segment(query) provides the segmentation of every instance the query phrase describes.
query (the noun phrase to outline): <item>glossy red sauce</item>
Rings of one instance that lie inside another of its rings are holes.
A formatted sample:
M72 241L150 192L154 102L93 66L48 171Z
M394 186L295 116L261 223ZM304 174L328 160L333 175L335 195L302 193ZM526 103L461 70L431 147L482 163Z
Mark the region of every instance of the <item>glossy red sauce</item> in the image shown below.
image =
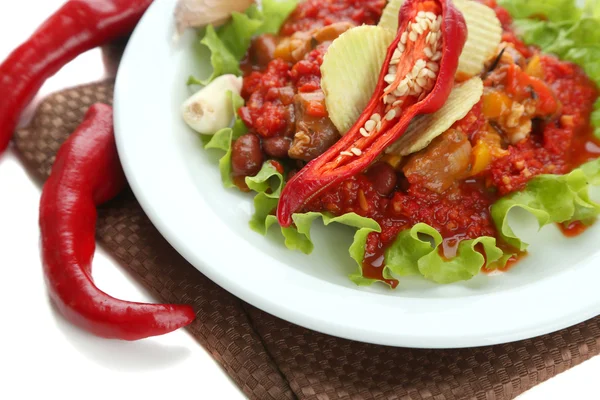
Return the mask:
M576 237L584 233L589 227L589 226L579 221L576 221L569 224L557 224L562 233L567 237L571 238Z
M294 93L290 76L290 65L282 60L277 59L270 62L267 68L264 72L255 71L244 78L242 96L246 100L246 105L240 109L238 113L248 128L264 137L272 137L284 132L290 119L288 108L292 101ZM288 104L282 96L282 91L287 87L292 92Z
M338 22L346 21L353 22L357 25L365 24L370 25L377 24L381 16L383 9L386 4L386 0L307 0L299 5L290 18L283 26L281 32L282 35L288 36L298 31L307 31L312 29L329 25Z

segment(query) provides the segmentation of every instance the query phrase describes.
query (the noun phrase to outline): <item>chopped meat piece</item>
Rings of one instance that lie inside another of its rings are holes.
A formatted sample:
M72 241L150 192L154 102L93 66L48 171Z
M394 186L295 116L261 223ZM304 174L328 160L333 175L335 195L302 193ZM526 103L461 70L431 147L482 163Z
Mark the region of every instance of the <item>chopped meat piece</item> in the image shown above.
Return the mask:
M453 186L456 181L466 176L470 168L472 147L466 135L458 130L451 129L433 141L425 150L412 156L403 169L405 176L411 184L419 184L434 192L441 193Z
M305 161L309 161L319 156L335 143L341 136L327 115L325 109L325 97L323 92L319 90L311 93L298 93L295 98L296 120L296 133L291 147L288 154L291 158Z

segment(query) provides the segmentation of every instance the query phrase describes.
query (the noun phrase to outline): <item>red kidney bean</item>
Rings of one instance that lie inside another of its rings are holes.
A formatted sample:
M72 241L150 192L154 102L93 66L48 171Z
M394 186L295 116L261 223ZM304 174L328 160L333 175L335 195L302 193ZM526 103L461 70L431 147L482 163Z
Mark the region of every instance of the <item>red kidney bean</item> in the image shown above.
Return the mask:
M264 160L264 156L261 150L260 138L253 134L247 134L242 136L234 142L232 149L232 164L233 174L237 176L255 176L260 170Z
M277 46L278 39L274 35L270 34L265 34L255 38L252 42L249 53L252 61L260 66L265 67L275 58L274 55L275 49Z
M384 162L378 162L371 167L370 167L366 173L367 178L372 182L375 190L383 196L387 196L391 194L395 188L398 180L396 172L392 166Z
M291 144L291 140L287 138L283 137L271 137L263 140L263 148L266 154L271 157L276 158L287 158L288 154Z

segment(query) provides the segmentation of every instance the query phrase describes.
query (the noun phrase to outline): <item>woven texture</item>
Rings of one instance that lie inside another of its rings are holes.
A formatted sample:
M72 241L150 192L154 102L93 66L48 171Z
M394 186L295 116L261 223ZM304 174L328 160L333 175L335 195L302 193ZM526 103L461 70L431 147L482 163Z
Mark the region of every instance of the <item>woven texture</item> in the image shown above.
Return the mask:
M164 240L145 215L129 190L100 210L97 231L98 240L120 263L162 302L182 302L194 305L198 318L188 329L218 361L250 399L294 399L327 400L349 399L446 400L509 400L536 385L600 353L600 317L559 332L533 339L504 345L458 350L418 350L377 346L335 338L288 323L263 312L243 302L214 284L189 264ZM40 105L30 126L17 132L15 142L25 164L42 180L48 177L58 147L78 125L88 107L95 102L111 103L113 86L112 81L69 89L51 96Z

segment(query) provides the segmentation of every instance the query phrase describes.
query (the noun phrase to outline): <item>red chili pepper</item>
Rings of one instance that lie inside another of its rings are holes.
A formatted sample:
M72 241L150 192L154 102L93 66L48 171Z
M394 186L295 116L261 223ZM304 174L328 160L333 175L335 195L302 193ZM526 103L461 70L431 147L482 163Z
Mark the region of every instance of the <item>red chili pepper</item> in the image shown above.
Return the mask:
M128 302L111 297L96 287L91 277L91 264L95 248L96 207L116 196L126 184L117 153L113 131L113 115L111 106L98 104L91 107L80 127L63 145L57 155L51 175L44 187L40 207L40 221L44 272L51 299L69 320L99 336L128 340L134 340L167 333L189 324L194 320L195 314L191 306L148 304Z
M21 114L46 80L57 72L66 64L82 53L130 33L153 0L70 0L54 14L24 43L14 51L9 56L0 66L0 91L2 98L0 105L0 154L6 149L16 127Z
M543 81L524 72L519 66L513 64L508 67L507 73L506 86L507 92L513 95L517 101L522 101L533 98L536 100L536 115L544 117L557 114L561 106L552 89Z
M357 122L342 139L325 153L305 166L285 187L280 200L277 212L279 223L286 227L292 225L292 215L300 210L312 198L328 187L336 184L364 170L391 144L405 132L409 124L416 116L435 112L443 106L452 90L460 56L467 37L467 27L463 16L450 0L407 0L400 10L398 35L390 47L372 99Z

